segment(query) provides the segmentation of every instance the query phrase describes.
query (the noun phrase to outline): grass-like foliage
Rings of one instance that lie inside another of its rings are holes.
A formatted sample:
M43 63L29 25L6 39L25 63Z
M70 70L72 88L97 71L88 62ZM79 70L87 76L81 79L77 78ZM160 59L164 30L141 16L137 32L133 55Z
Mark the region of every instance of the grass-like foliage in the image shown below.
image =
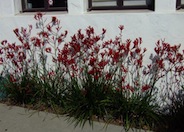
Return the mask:
M151 95L150 91L146 92L143 95L142 93L136 94L134 93L127 98L127 92L125 95L125 91L117 91L111 96L109 96L108 100L106 103L106 104L109 108L110 114L112 116L111 119L116 120L122 125L123 125L126 131L127 131L131 128L133 128L153 130L156 126L159 120L160 120L158 114L159 116L158 110L159 106L155 103L155 96L153 95Z
M86 75L84 81L83 79L80 85L76 77L71 80L71 84L72 84L68 89L68 95L66 95L66 103L65 108L64 108L69 117L71 117L70 121L75 122L76 127L78 125L79 125L83 127L87 120L92 126L93 124L93 120L96 119L96 120L101 119L103 120L106 115L108 114L104 103L103 103L111 94L112 90L112 86L107 83L106 82L103 78L96 80L90 75Z
M181 126L180 124L183 120L183 94L179 94L179 91L182 90L184 70L184 51L181 50L180 45L172 45L161 40L157 41L154 51L147 60L150 59L150 64L145 64L145 57L147 49L141 46L143 42L141 37L132 40L128 39L126 40L122 39L124 26L119 26L119 33L114 39L104 40L107 29L102 29L101 34L96 34L94 28L90 26L84 31L80 29L73 35L69 38L67 38L68 31L62 31L61 22L54 16L47 22L41 12L35 15L37 35L33 36L31 34L33 27L31 24L28 28L17 28L13 30L20 43L10 43L6 40L2 41L0 47L0 63L3 67L1 83L0 95L2 90L6 95L6 99L18 104L31 105L32 108L42 110L46 109L56 113L64 113L69 117L69 121L83 127L86 122L93 126L93 121L98 120L107 123L114 123L118 125L122 125L127 132L132 127L140 129L157 130L159 125L163 123L164 128L174 129L171 124L178 121L177 127Z

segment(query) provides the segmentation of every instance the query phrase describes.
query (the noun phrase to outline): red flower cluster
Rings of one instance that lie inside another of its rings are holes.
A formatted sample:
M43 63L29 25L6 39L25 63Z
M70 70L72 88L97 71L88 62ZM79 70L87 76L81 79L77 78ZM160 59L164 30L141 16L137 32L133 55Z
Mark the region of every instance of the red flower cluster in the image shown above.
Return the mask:
M81 29L72 36L70 41L66 43L63 42L69 32L67 31L61 32L60 21L54 16L49 23L45 24L42 12L35 15L36 22L37 20L36 26L39 30L37 36L31 37L32 25L27 28L15 29L14 32L21 44L19 45L9 43L5 40L1 42L0 53L1 55L0 60L0 64L8 65L10 74L12 75L23 72L28 69L31 71L37 71L39 66L39 74L44 77L57 75L57 71L63 70L66 76L74 77L82 80L87 73L90 76L95 80L104 79L113 82L113 86L120 91L124 90L132 92L138 89L138 90L143 92L153 88L156 83L160 79L166 78L166 81L169 81L174 84L179 84L181 80L180 76L183 75L184 67L184 58L183 53L180 53L180 45L176 45L172 46L164 41L157 41L155 49L155 55L151 55L150 58L152 62L147 66L144 65L144 55L147 49L141 47L142 42L142 38L137 38L134 40L127 39L124 43L122 40L122 33L124 26L119 26L120 34L113 40L103 41L106 31L104 28L100 35L96 35L93 27L89 26L83 34ZM53 60L52 64L48 61L49 57ZM12 80L17 80L15 75ZM61 48L61 43L63 43L63 47ZM170 74L171 77L166 76Z

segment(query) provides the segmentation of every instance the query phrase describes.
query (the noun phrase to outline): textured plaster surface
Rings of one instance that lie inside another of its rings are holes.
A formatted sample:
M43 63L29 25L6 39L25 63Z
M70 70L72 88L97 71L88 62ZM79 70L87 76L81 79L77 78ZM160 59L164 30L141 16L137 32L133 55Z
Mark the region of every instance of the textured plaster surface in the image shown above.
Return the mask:
M173 11L172 4L173 6L173 0L164 0L165 2L167 1L171 4L166 4L168 7L164 7L162 2L156 3L161 5L156 7L163 6L163 9L168 11L157 11L139 10L117 11L96 11L86 12L86 4L87 6L86 0L81 0L80 2L76 2L76 0L68 0L68 12L46 12L44 18L49 21L51 18L51 16L57 16L61 21L63 31L67 29L69 33L66 41L70 39L70 36L77 32L78 29L84 29L89 26L93 26L97 34L101 33L102 28L108 29L105 38L107 40L112 38L112 39L119 35L119 31L118 26L122 25L126 26L123 32L123 40L130 39L134 39L138 37L142 37L143 41L142 47L146 47L148 49L147 54L149 55L154 49L155 44L157 40L164 39L168 42L172 44L181 44L184 49L184 10ZM21 8L11 0L4 1L0 1L0 41L6 39L11 43L15 42L19 43L17 39L13 33L13 29L17 28L26 27L31 24L33 25L32 35L35 35L37 31L35 27L34 13L18 13ZM20 2L20 0L16 0L16 2ZM150 56L145 56L148 58Z

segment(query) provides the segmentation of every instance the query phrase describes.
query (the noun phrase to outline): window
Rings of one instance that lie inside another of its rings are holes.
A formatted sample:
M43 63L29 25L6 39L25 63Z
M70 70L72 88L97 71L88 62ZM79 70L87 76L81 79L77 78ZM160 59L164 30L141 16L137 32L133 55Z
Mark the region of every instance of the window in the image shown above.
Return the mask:
M176 3L176 8L179 9L184 8L184 0L177 0Z
M28 12L33 11L63 11L67 10L67 0L22 0L22 6L23 12L30 11Z
M181 0L181 7L184 8L184 0Z
M109 10L116 9L114 10L121 9L119 10L124 9L149 9L154 10L154 0L89 0L89 10Z

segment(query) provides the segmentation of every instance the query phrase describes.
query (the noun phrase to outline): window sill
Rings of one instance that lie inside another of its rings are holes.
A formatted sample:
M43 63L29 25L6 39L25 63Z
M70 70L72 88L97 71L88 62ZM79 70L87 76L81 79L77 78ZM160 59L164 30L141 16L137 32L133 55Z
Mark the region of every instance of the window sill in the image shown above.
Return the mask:
M48 12L42 12L43 14L48 15L65 15L69 13L66 11L50 11ZM38 12L22 12L18 14L15 15L18 16L28 16L26 15L30 16L28 15L34 15Z
M175 12L184 13L184 9L180 9Z
M184 13L184 9L180 9L175 11L176 12L156 12L151 10L145 9L142 9L138 10L94 10L86 12L79 14L77 15L89 15L87 14L91 15L104 14L102 15L107 14L123 14L121 13L126 14L130 13L133 14L141 14L146 13L151 14L160 13L158 14L163 13ZM43 14L51 16L49 15L69 15L67 11L54 11L50 12L42 12ZM38 12L22 12L15 15L16 16L27 16L34 15ZM70 15L72 15L71 13Z
M137 10L138 9L134 10L93 10L86 13L87 14L104 14L109 13L107 14L112 13L137 13L135 14L140 13L153 13L154 11L146 9L141 9Z

